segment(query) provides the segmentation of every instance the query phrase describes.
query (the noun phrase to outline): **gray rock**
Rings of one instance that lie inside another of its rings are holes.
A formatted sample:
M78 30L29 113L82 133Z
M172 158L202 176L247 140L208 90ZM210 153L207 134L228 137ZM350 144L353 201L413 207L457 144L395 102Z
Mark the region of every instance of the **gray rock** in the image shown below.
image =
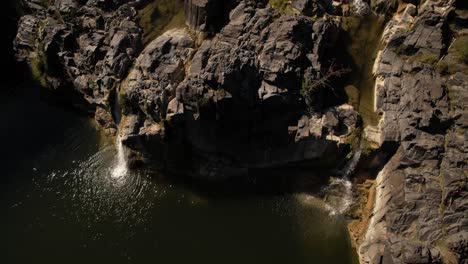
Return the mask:
M295 130L296 138L290 135L287 128L290 124L298 122L306 109L299 92L305 71L313 78L329 61L324 55L328 46L336 40L337 24L328 20L313 21L303 16L286 15L281 17L270 7L260 7L253 1L242 1L230 14L230 21L213 39L205 40L192 57L191 50L195 43L187 33L168 33L153 41L140 56L129 76L125 91L127 115L138 115L149 124L164 123L164 136L157 134L146 134L146 124L140 123L140 147L133 150L144 154L154 152L163 145L171 146L162 160L152 161L156 163L177 164L169 152L181 142L186 142L185 149L192 149L193 164L186 164L192 167L194 175L209 177L217 175L222 178L225 172L232 176L238 173L245 173L249 168L273 166L308 160L319 161L327 150L339 149L342 138L356 128L357 114L353 109L333 107L336 121L335 132L322 133L322 114L318 113L311 118L304 116L306 124ZM211 153L217 153L217 160L213 161Z
M383 143L388 146L394 144L401 147L379 175L377 186L377 198L372 219L360 251L361 262L369 263L385 257L383 250L367 250L381 247L383 241L391 240L386 246L391 263L462 263L467 254L466 245L467 211L466 198L468 194L465 173L467 169L466 133L467 121L462 117L466 111L466 106L451 98L462 98L468 89L462 73L456 73L450 76L441 76L430 61L420 59L425 56L437 61L448 44L444 36L444 28L453 3L449 1L436 3L428 0L423 8L419 8L417 15L411 7L399 14L395 14L394 21L390 21L384 34L385 46L375 64L374 73L379 80L376 86L376 105L379 111L383 113L383 119L379 125ZM404 17L410 12L414 19Z
M303 14L307 16L322 16L327 13L333 13L333 10L332 1L328 0L292 0L291 3L291 7L297 10Z

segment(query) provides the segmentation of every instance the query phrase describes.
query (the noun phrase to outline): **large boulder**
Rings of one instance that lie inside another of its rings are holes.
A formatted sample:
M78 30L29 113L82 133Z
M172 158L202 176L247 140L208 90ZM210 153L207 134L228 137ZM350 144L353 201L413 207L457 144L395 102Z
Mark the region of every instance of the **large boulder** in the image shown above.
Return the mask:
M186 32L170 32L154 40L145 50L137 61L128 79L124 95L124 108L129 110L124 115L137 117L140 122L134 122L135 118L130 118L133 128L128 130L130 134L124 136L124 143L135 151L145 156L149 164L157 164L172 170L179 170L183 162L194 175L206 177L219 178L246 173L249 169L288 165L292 163L310 161L319 163L329 153L330 163L334 158L338 159L344 150L345 138L353 132L358 122L357 113L349 106L343 108L337 107L339 100L330 92L333 104L319 107L310 120L306 104L300 92L304 78L316 78L330 63L331 59L326 56L328 47L334 43L338 26L336 22L325 19L314 21L304 16L289 15L281 16L270 7L260 7L253 1L243 1L230 13L229 22L213 39L206 39L192 56L191 51L194 44ZM304 126L300 124L305 117L313 133L303 133ZM335 118L336 123L330 124L324 115ZM320 96L327 93L316 93L316 101L323 101ZM166 152L156 157L151 153Z

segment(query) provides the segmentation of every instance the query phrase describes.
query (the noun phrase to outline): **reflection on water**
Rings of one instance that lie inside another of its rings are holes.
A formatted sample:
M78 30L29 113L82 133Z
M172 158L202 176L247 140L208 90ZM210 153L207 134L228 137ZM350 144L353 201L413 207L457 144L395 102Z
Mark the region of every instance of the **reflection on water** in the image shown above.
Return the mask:
M121 164L118 147L111 142L99 143L99 134L87 118L36 102L33 109L24 116L35 120L38 112L43 122L33 123L35 127L28 127L29 121L24 119L20 122L23 129L53 136L35 141L11 152L14 159L7 170L7 180L2 184L0 204L3 212L0 223L3 228L0 246L2 250L2 263L230 263L355 263L348 239L344 220L338 215L333 216L319 206L302 201L299 194L267 195L228 195L212 197L189 186L157 181L148 171L126 171L118 168ZM33 153L20 155L28 149L34 149ZM12 134L12 140L20 140Z

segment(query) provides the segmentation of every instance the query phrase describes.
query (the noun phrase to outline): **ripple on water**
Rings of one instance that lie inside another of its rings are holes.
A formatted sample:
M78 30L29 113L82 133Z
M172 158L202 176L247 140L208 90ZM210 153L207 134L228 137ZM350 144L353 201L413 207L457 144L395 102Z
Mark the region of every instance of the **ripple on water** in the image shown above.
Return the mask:
M90 230L97 230L101 224L125 224L129 226L144 225L150 211L156 200L154 196L160 196L164 193L158 189L157 185L150 181L144 172L119 171L120 174L116 177L114 165L118 165L118 156L116 163L115 151L113 147L107 146L83 161L76 162L77 166L69 171L55 171L48 174L45 181L36 183L38 189L44 192L54 191L57 198L63 202L66 212ZM98 239L103 235L96 231L93 238ZM154 197L147 197L150 193Z
M193 192L178 185L174 186L153 181L146 171L129 171L120 178L113 177L113 170L117 158L115 146L105 146L82 160L76 160L69 169L56 170L44 175L35 181L35 189L46 197L50 196L54 200L48 200L53 206L47 209L47 214L56 215L65 225L68 230L70 224L74 225L72 235L80 238L80 247L86 249L86 255L94 248L118 253L117 259L123 256L135 258L143 256L147 259L159 259L166 263L170 256L169 252L180 250L188 257L176 256L179 260L172 263L185 263L192 259L205 259L207 255L197 248L213 248L209 255L215 254L219 257L225 257L233 252L234 248L242 246L236 253L236 259L228 263L239 263L240 259L250 255L254 252L260 256L279 261L270 263L286 263L277 249L284 249L288 259L294 258L293 263L306 263L312 259L329 259L334 256L336 249L344 251L349 248L345 236L342 220L339 216L331 216L327 211L316 204L306 195L249 196L233 197L210 197L197 192ZM43 216L37 220L36 230L56 230L48 223L50 219ZM332 261L329 263L349 263L341 261ZM330 242L334 247L325 246ZM348 258L344 256L338 259Z

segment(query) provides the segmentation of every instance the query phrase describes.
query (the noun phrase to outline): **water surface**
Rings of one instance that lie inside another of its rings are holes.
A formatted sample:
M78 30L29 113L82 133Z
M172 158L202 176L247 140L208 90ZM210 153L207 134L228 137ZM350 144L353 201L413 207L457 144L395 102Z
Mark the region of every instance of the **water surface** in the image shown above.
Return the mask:
M143 171L129 172L119 177L112 173L118 159L113 142L104 141L90 118L62 108L50 106L40 101L36 88L24 87L2 97L0 104L0 116L3 121L1 135L5 142L5 151L1 160L4 173L0 190L2 263L205 263L315 263L340 264L355 263L343 218L328 212L303 199L303 194L280 193L264 194L247 193L214 195L180 182L162 181L153 173Z

